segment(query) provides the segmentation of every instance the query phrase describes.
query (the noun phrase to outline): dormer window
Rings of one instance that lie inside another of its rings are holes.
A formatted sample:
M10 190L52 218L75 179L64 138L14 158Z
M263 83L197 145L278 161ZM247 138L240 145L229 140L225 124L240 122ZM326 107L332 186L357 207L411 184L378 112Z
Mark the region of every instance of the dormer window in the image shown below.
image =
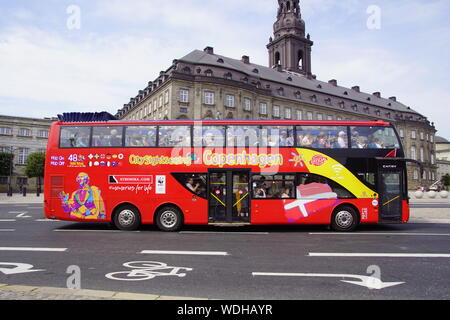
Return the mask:
M256 84L256 88L260 89L262 87L260 82L257 82Z
M253 73L259 74L259 71L256 67L254 70L253 68Z
M283 96L285 95L284 88L280 87L277 91L278 91L278 95Z
M322 89L322 85L320 83L317 87L317 88Z
M316 95L312 95L311 98L312 102L317 102L317 96Z
M232 74L229 72L225 74L224 77L224 78L228 80L232 80Z
M191 72L191 69L188 67L186 67L182 69L182 72L185 74L189 74L190 76Z
M212 77L213 75L213 71L209 69L205 71L205 75L208 77Z
M302 99L301 94L300 90L299 92L298 90L295 94L296 99Z
M342 101L340 103L339 101L339 106L341 109L345 109L345 103L346 102Z
M221 59L220 57L217 61L218 63L222 63L223 65L224 61L222 58Z
M241 79L244 83L248 84L249 83L249 79L246 77L245 77Z
M292 77L288 77L287 80L287 81L291 81L292 82L293 81Z

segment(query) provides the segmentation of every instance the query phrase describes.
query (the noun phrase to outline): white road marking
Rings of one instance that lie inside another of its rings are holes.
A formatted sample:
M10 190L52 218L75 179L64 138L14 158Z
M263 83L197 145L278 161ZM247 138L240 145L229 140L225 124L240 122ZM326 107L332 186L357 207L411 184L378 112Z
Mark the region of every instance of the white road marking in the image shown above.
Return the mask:
M16 218L31 218L31 216L25 215L29 212L26 211L24 212L23 212L17 215Z
M0 247L0 251L21 251L40 252L64 252L68 249L66 248L47 248L29 247Z
M16 274L25 273L35 272L42 271L46 271L42 269L38 269L34 270L32 269L34 266L30 264L18 263L10 263L0 262L0 266L6 266L10 267L12 266L14 268L0 268L0 272L4 273L6 275Z
M54 232L93 232L112 233L138 233L141 231L130 231L112 230L90 230L72 229L55 229Z
M212 251L177 251L157 250L144 250L139 253L144 254L151 254L172 255L202 255L221 256L225 256L230 255L226 252Z
M0 222L14 222L17 220L15 219L0 219Z
M405 258L450 258L450 254L438 253L439 254L421 253L309 253L308 256L313 257L382 257Z
M0 232L13 232L16 230L14 229L0 229Z
M277 273L257 272L253 272L252 275L254 276L293 277L314 277L337 278L352 278L360 281L356 281L340 280L340 281L365 287L369 289L376 289L378 290L402 284L405 282L384 282L380 279L375 277L358 275L348 274L331 274L309 273Z
M318 232L316 233L308 233L311 235L341 235L345 236L345 235L349 236L366 235L372 235L379 236L377 235L402 236L450 236L450 234L430 233L407 233L403 232L393 233L383 233L379 232L371 233L353 233L327 232Z
M27 209L43 209L43 207L27 207Z

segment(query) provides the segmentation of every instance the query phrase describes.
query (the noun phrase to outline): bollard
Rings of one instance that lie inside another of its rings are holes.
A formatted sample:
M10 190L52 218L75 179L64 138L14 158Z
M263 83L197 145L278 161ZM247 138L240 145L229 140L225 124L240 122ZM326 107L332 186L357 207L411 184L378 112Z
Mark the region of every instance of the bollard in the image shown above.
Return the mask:
M36 192L36 196L39 197L41 192L41 187L38 187Z
M12 186L9 186L8 189L7 195L8 197L12 197L13 195L13 191Z
M26 198L27 191L26 187L23 187L22 190L24 198L25 196Z

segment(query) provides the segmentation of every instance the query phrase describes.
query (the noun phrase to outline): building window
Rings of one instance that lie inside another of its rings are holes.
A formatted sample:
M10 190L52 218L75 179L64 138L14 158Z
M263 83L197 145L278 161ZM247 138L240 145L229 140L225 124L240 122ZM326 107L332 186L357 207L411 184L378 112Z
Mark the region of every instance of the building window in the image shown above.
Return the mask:
M417 160L416 149L413 145L410 149L410 153L411 159L416 160Z
M267 115L267 104L265 103L260 103L260 112L258 112L262 115Z
M313 120L313 113L311 112L307 112L307 120Z
M165 91L164 96L164 104L168 104L169 102L169 91L167 91L169 90Z
M213 75L213 71L209 69L205 71L205 75L208 77L212 77Z
M11 135L12 133L12 132L11 128L5 127L0 127L0 135Z
M226 107L233 108L235 107L235 99L234 95L226 95Z
M285 119L290 119L292 118L291 109L292 108L285 108Z
M328 121L332 121L333 120L333 116L332 115L328 115L327 118Z
M319 113L317 115L317 120L322 121L323 119L323 114Z
M430 157L431 159L431 164L433 164L434 166L435 162L435 155L433 154L432 153Z
M302 120L302 111L300 110L296 110L296 119L298 120Z
M424 140L425 139L424 132L420 132L420 140Z
M342 121L342 117L338 116L337 119L337 121Z
M179 98L179 102L186 103L190 102L189 101L189 91L185 89L181 89L180 91Z
M251 100L248 98L244 98L244 111L251 111Z
M274 105L273 108L273 117L279 118L280 116L280 106L276 105Z
M434 143L434 137L432 134L430 137L430 142L433 143Z
M224 77L224 78L228 80L232 80L232 74L229 72L225 74Z
M49 131L47 130L39 130L38 135L38 137L43 138L48 138Z
M214 92L210 92L206 91L204 94L204 104L210 105L214 105L215 103L215 101Z
M414 170L413 173L413 178L414 180L418 180L419 179L419 175L418 170Z
M27 159L29 154L29 149L27 148L19 148L18 151L18 164L21 165L25 165Z
M17 177L16 184L17 182L17 185L21 186L29 184L28 183L28 178L26 177Z
M42 153L45 154L46 152L46 148L38 148L37 151L38 153Z
M420 161L423 162L424 162L424 149L422 146L420 149Z
M411 131L411 137L412 139L416 139L416 131L412 130L414 131Z
M404 130L402 129L400 129L399 132L400 137L403 138L404 138Z
M19 129L19 136L24 136L28 137L31 136L31 130L26 128L23 128Z
M159 98L159 106L157 107L161 108L163 105L163 95L160 95Z

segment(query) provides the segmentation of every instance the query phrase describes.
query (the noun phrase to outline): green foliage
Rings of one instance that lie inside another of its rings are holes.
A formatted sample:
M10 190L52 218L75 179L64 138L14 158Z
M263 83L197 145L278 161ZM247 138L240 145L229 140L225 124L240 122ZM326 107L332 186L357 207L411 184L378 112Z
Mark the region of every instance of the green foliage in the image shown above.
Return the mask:
M29 178L38 177L43 177L44 175L45 159L45 154L41 153L34 153L29 155L26 164L25 172L26 174Z
M448 174L446 174L446 175L442 177L442 184L443 184L445 189L448 190L450 185L450 175Z
M14 156L12 153L2 152L0 152L0 176L9 176L10 174L11 168L11 164L13 160Z

